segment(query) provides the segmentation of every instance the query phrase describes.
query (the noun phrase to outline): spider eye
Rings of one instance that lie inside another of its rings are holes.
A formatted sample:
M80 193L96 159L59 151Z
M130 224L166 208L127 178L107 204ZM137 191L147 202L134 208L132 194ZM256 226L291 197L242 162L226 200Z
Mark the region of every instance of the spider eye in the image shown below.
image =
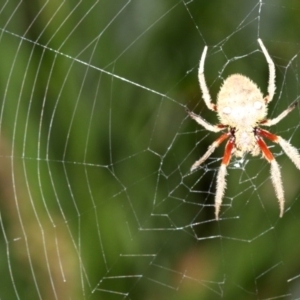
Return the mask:
M254 108L258 110L262 108L262 103L258 101L257 101L255 102L254 103Z
M226 114L230 114L232 110L231 109L230 107L224 107L223 109L223 113Z

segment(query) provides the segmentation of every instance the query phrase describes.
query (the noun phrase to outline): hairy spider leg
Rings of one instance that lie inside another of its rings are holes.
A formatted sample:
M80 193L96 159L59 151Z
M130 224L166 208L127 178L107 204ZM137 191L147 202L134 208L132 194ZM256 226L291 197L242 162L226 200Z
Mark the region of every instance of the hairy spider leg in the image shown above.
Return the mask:
M283 215L284 209L284 192L282 183L280 170L279 166L270 150L268 148L266 144L262 139L262 138L257 135L255 135L258 144L267 161L271 164L271 177L272 181L278 201L279 201L280 213L280 217L284 216ZM266 131L259 129L255 131L257 132L256 133L265 137L269 139L274 142L278 142L278 137Z
M192 112L187 109L186 110L187 112L191 118L195 120L198 124L202 126L206 129L213 132L218 132L222 130L228 126L220 124L216 125L213 125L208 122L200 116Z
M261 136L266 138L272 141L273 142L278 143L278 136L269 132L269 131L259 128L256 128L255 132Z
M217 107L216 105L212 103L212 100L206 83L204 73L204 64L207 52L207 46L205 46L200 60L198 72L198 78L200 86L202 92L202 96L204 101L206 105L210 110L217 111Z
M276 124L282 120L284 118L298 105L298 101L296 100L286 109L280 114L276 117L272 119L264 119L258 123L264 126L272 126Z
M278 143L282 148L286 154L291 160L300 171L300 156L298 150L293 146L286 140L279 136L273 134L267 131L262 129L258 129L256 132L260 135L264 137L265 137L273 142Z
M232 133L228 132L223 134L210 145L206 153L197 161L192 165L191 170L192 171L194 170L201 165L204 161L210 157L210 156L219 145L228 138L231 134Z
M219 213L222 202L222 200L226 186L225 175L226 177L227 171L227 166L230 162L231 156L232 151L235 144L235 139L233 135L230 140L227 142L222 162L218 172L217 179L217 187L215 199L215 217L217 221L219 218Z
M275 91L276 88L275 83L275 75L276 77L275 71L275 67L274 63L271 58L261 39L258 39L258 42L265 57L267 61L269 68L269 77L268 90L268 94L265 98L265 102L268 103L272 101Z

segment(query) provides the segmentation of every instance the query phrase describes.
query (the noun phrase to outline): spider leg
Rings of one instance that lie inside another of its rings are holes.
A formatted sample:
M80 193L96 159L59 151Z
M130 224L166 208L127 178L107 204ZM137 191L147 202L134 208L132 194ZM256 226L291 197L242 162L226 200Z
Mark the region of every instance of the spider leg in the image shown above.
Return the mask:
M268 103L272 101L275 91L276 87L275 86L275 67L274 63L271 58L261 39L258 39L258 42L265 57L269 66L269 77L268 90L268 94L265 98L266 103Z
M295 101L286 109L279 115L276 118L272 119L266 119L261 121L260 124L264 126L271 126L276 124L282 120L284 118L298 105L298 101Z
M280 217L284 216L283 215L284 209L284 201L285 203L284 197L283 184L282 186L281 174L279 166L270 150L268 148L264 141L257 135L256 134L256 139L259 146L266 159L271 165L271 177L272 181L278 201L279 201L280 213ZM273 135L271 136L273 136L277 138L277 136ZM260 134L264 136L266 135L262 134Z
M206 153L198 160L192 165L191 170L192 171L194 170L202 164L214 151L224 140L228 138L231 134L232 133L228 132L222 135L211 144L208 149Z
M222 130L228 126L220 125L213 125L208 122L204 119L198 115L192 112L187 109L186 110L188 114L189 114L191 118L195 120L195 121L206 129L213 132L218 132Z
M227 173L227 165L229 164L233 147L234 147L235 140L233 136L227 143L226 145L224 154L222 162L217 175L217 186L215 200L215 217L217 221L219 219L219 215L220 209L222 202L222 198L223 198L226 185L225 177Z
M300 156L298 150L293 146L286 140L279 136L273 134L265 130L261 129L257 129L257 133L262 136L267 138L273 142L278 143L282 148L286 154L291 160L300 171Z
M207 51L207 46L205 46L200 60L198 72L198 78L200 86L202 92L202 96L205 102L205 103L210 110L216 111L217 109L216 105L212 103L211 97L209 93L209 91L206 84L204 73L204 62L206 57Z

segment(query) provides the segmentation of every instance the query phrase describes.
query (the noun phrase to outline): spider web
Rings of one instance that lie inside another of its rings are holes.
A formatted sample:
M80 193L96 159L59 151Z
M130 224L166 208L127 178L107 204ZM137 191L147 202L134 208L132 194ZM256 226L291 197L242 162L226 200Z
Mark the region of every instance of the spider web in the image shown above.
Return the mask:
M269 106L269 118L275 117L299 97L299 3L295 1L199 1L148 1L144 0L120 1L23 1L7 0L0 5L1 99L0 235L1 267L0 299L300 299L300 272L298 235L300 227L300 198L299 172L278 145L268 144L281 167L286 203L284 217L279 219L279 208L270 179L268 162L261 158L248 155L239 159L233 157L228 167L227 184L219 221L214 220L214 201L217 173L225 146L220 146L199 169L191 173L190 167L219 135L206 131L186 115L187 107L213 124L217 123L216 115L207 109L202 99L197 79L198 62L204 46L209 45L205 68L205 76L211 95L214 100L223 81L229 74L240 73L254 80L266 95L268 78L268 66L257 42L258 37L262 39L276 66L276 94ZM288 140L300 150L299 108L296 108L290 115L270 130Z

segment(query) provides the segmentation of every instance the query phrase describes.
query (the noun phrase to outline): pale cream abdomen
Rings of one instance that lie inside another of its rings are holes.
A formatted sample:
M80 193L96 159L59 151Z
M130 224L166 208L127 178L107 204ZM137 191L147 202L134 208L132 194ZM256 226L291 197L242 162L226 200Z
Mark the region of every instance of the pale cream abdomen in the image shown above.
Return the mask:
M252 127L256 126L257 122L262 120L266 117L267 111L266 105L262 93L255 83L254 83L248 78L239 74L234 74L226 79L218 95L217 100L218 116L221 124L225 124L235 128L238 127Z

